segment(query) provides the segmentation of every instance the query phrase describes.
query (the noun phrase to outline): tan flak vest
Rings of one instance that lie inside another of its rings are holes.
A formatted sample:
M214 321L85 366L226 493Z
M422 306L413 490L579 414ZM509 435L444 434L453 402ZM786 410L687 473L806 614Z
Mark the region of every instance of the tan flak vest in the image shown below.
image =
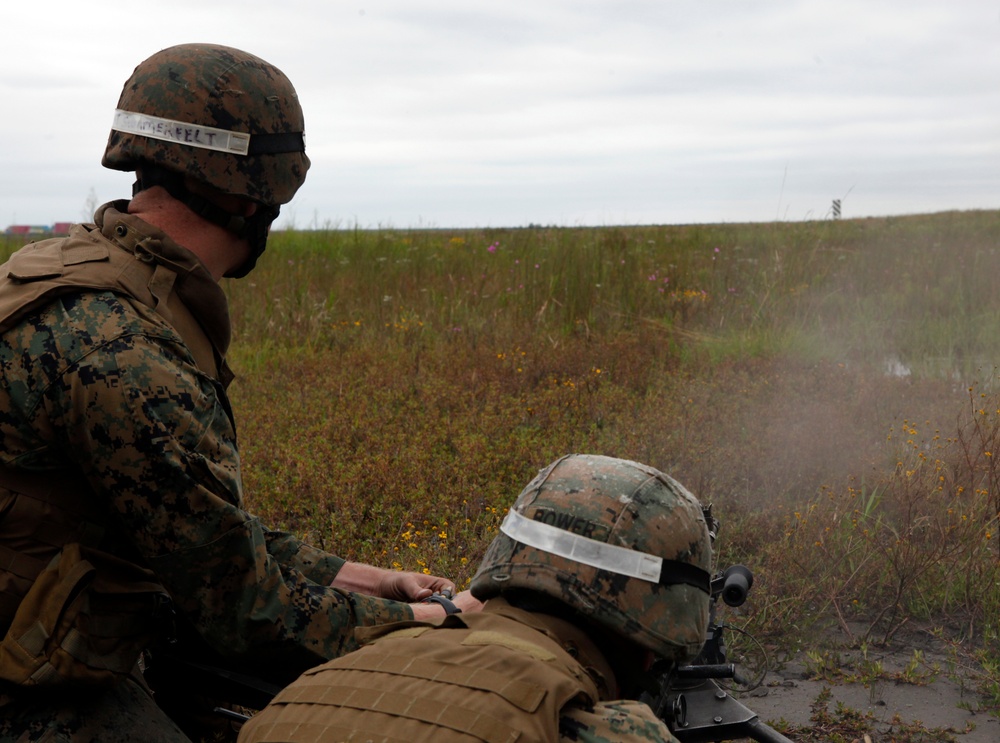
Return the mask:
M554 617L529 613L507 605L502 599L492 599L482 613L450 615L441 624L408 622L368 630L368 643L357 651L307 671L245 725L240 736L240 743L303 743L307 741L371 741L375 743L524 743L559 740L559 713L569 704L587 707L614 693L614 680L606 661L582 630Z
M33 472L0 464L0 635L0 682L29 686L110 684L131 672L141 651L157 633L157 620L169 612L169 599L151 571L99 550L106 520L82 475L71 470ZM26 245L0 267L0 333L6 332L30 312L40 309L60 295L87 290L111 291L153 309L177 330L202 371L216 378L224 388L233 378L223 358L229 342L228 310L223 292L196 257L141 220L117 210L118 204L103 206L97 217L102 226L76 225L68 237ZM215 323L204 328L195 317L212 319Z

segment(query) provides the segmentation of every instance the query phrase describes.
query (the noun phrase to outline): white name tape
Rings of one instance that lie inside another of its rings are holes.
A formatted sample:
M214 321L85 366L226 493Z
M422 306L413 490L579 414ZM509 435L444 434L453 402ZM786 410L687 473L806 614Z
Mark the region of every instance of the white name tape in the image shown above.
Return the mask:
M656 556L601 542L526 517L510 509L499 529L511 539L543 551L580 563L619 574L656 583L660 580L663 560Z
M118 109L115 113L112 129L118 131L129 133L188 146L246 156L249 149L250 136L248 133L236 132L205 126L172 120Z

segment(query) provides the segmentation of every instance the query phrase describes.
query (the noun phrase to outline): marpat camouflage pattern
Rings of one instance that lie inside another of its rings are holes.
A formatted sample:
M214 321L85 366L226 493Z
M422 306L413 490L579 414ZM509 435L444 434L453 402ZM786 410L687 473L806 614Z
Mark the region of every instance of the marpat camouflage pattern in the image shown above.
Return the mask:
M237 437L223 383L200 367L184 336L164 317L189 311L204 324L202 342L214 352L222 370L230 326L224 293L194 256L147 223L124 213L124 201L100 209L96 226L77 226L69 237L26 246L0 269L0 464L8 472L50 483L69 483L59 497L41 498L0 478L0 634L7 632L19 602L31 585L31 563L47 564L71 541L97 569L92 584L79 584L90 609L108 606L107 587L123 588L123 575L141 574L163 587L180 615L219 653L253 660L256 649L267 648L270 660L287 654L301 669L356 648L355 627L412 618L407 604L347 592L329 587L344 561L283 533L271 531L244 509ZM0 738L53 719L58 690L21 693L9 685L0 687ZM73 645L96 666L122 664L114 629L81 625ZM169 303L153 296L140 300L103 287L116 286L117 276L101 276L124 264L146 270L172 294ZM26 313L4 317L3 307L17 306L23 291L37 297ZM60 676L32 678L32 684L59 683ZM209 308L223 311L217 316L198 315ZM88 281L95 289L73 285ZM30 277L15 281L12 272ZM125 657L125 669L136 659Z

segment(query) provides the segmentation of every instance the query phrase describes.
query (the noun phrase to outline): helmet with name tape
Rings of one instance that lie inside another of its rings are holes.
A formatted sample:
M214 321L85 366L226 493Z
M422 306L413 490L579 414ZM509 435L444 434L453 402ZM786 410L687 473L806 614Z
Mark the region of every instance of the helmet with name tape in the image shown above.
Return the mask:
M542 470L524 489L504 519L500 533L490 545L470 586L472 594L481 600L530 592L547 596L593 624L644 647L660 657L680 663L696 655L704 642L710 602L711 537L700 502L684 487L664 473L641 463L603 456L574 454L563 457Z
M145 162L188 177L226 193L274 207L288 202L304 181L309 164L304 145L304 116L295 90L285 74L266 61L238 49L213 44L184 44L164 49L139 64L123 87L102 164L111 169L135 171Z

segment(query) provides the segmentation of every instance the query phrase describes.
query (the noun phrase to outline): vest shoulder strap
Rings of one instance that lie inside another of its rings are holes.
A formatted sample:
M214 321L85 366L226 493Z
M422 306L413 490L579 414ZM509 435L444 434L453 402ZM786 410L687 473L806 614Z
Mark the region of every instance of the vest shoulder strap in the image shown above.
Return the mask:
M199 368L214 378L220 378L220 364L212 344L201 326L174 291L176 273L167 266L147 259L140 253L130 253L105 239L102 234L90 225L76 225L68 238L57 238L27 245L12 255L0 269L0 333L9 329L29 312L39 309L61 295L84 290L111 291L128 296L155 311L177 331L192 354Z

